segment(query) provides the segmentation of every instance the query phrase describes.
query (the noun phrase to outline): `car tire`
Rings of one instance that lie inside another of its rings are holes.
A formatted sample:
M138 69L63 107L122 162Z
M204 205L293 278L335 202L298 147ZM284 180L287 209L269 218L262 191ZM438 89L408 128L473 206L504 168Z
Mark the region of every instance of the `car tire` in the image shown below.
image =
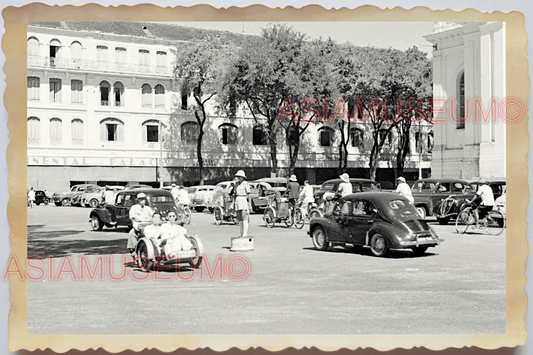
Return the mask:
M89 206L92 208L96 208L97 207L99 203L97 199L91 199L89 202Z
M389 250L386 239L381 234L377 233L376 233L371 236L370 242L370 246L372 253L376 256L381 257L385 256L388 252Z
M421 206L416 206L416 210L418 213L420 217L420 219L425 219L427 215L425 208Z
M35 205L38 206L40 205L40 202L35 202Z
M450 221L450 217L446 217L442 218L437 217L437 220L440 225L447 225L449 222Z
M191 268L195 268L196 269L200 268L201 264L203 260L204 250L203 244L198 236L194 235L189 236L190 241L193 245L192 250L193 248L196 252L197 257L193 257L189 263Z
M423 255L426 251L429 248L427 247L414 247L410 249L412 249L412 250L415 254L416 255Z
M319 226L312 230L312 239L314 247L318 250L324 251L328 249L330 245L330 244L327 240L327 236L325 231L323 227Z
M91 227L93 231L101 231L103 228L103 224L100 218L96 215L92 215L91 218Z
M70 206L70 199L68 198L66 198L62 200L61 203L62 206Z

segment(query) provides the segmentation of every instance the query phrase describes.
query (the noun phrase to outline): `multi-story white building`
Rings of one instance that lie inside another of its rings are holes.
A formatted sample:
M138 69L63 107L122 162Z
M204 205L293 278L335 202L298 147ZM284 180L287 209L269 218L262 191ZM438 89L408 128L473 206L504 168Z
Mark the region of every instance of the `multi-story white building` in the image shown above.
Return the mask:
M175 26L159 24L123 23L32 23L28 24L28 80L27 114L28 136L28 186L45 188L51 191L65 190L75 183L122 184L130 183L167 184L173 182L192 184L199 182L195 132L197 123L191 108L194 104L190 97L182 96L173 74L176 44L180 39ZM202 153L205 160L204 182L215 182L231 177L237 169L244 169L251 179L270 175L270 150L261 137L261 131L254 121L242 115L236 119L217 116L212 104L209 110L210 117L206 124ZM338 134L334 126L318 124L308 129L301 145L295 172L300 179L306 178L313 182L338 176ZM354 176L365 176L368 166L368 152L371 147L370 138L364 134L364 127L352 126L347 171ZM416 152L419 140L424 147L422 155L416 154L406 162L406 171L418 177L419 159L426 176L429 171L431 155L431 141L426 137L431 127L423 126L413 130L412 152ZM383 155L377 180L392 180L394 149L392 140L388 150ZM289 167L287 147L281 132L278 141L278 160L281 167Z
M469 23L437 22L433 33L424 37L434 45L433 58L433 92L435 100L434 130L435 144L433 151L432 170L432 177L454 177L468 179L479 177L489 178L506 176L506 134L505 121L501 116L500 105L506 97L506 39L505 22L475 22Z

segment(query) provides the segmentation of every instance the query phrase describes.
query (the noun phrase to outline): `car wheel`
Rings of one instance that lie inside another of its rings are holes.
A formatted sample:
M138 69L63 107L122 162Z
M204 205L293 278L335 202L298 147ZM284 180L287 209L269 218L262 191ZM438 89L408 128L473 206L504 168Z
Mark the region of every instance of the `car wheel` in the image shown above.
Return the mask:
M101 231L103 228L103 224L99 217L97 215L93 215L91 218L91 227L93 231Z
M376 256L381 257L386 255L389 249L388 248L387 243L385 239L381 234L377 233L373 234L370 241L370 245L372 253Z
M323 228L324 227L318 226L313 230L312 235L312 239L314 247L318 250L319 250L323 251L328 249L330 244L327 240L326 234Z
M97 207L99 203L97 199L91 199L89 202L89 206L92 208L96 208Z
M35 202L35 205L38 206L40 205L40 202Z
M427 247L413 247L412 250L415 254L416 255L423 255L426 251L429 248Z
M271 228L274 226L275 222L275 216L274 211L273 209L269 207L270 208L265 209L263 218L267 227L270 228Z
M190 262L189 263L191 267L192 268L196 268L196 269L200 268L203 258L204 252L204 248L202 243L199 237L195 235L193 235L189 237L190 241L192 244L192 249L194 249L196 253L196 256L192 258Z
M219 225L222 223L223 219L223 214L224 214L222 209L220 206L216 206L218 207L215 207L213 212L214 212L213 216L215 224L218 225Z
M425 219L427 214L425 208L420 206L418 206L417 205L416 210L418 213L420 217L420 219Z
M69 206L70 204L70 199L68 198L66 198L62 200L61 203L62 206Z
M196 212L203 212L204 208L205 207L201 207L197 206L198 207L195 207Z
M440 225L447 225L449 222L450 221L450 217L446 217L442 218L437 217L437 220Z

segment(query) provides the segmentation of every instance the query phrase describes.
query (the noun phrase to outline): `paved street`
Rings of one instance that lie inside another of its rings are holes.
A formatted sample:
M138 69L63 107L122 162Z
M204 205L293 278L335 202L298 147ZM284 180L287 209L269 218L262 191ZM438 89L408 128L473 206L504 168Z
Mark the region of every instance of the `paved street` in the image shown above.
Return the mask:
M126 229L105 229L98 233L90 230L89 208L41 206L28 210L28 256L37 255L44 258L44 263L33 262L46 270L44 280L28 282L28 334L501 334L505 333L505 232L498 236L482 234L457 235L452 224L442 227L432 219L427 219L444 241L439 247L429 249L426 255L417 258L409 251L396 252L386 258L373 257L369 249L347 249L336 247L326 251L316 251L306 233L307 225L301 230L278 225L271 229L265 227L260 215L252 215L249 234L255 237L255 252L240 253L249 260L251 267L250 275L244 281L232 281L225 272L221 280L201 280L197 270L189 282L180 279L175 269L157 274L172 280L155 280L154 275L132 267L126 253ZM195 213L188 230L199 235L206 249L207 264L212 272L218 255L225 261L237 254L230 251L230 237L238 235L238 226L227 224L216 226L210 213ZM52 259L55 272L67 256L71 258L75 274L80 277L80 255L86 255L91 268L99 256L104 256L104 280L74 281L72 275L65 273L60 281L49 280L49 266ZM107 260L111 261L112 275L118 278L126 270L124 280L114 281L108 275ZM192 275L187 264L179 267L181 279ZM149 277L142 282L135 278Z

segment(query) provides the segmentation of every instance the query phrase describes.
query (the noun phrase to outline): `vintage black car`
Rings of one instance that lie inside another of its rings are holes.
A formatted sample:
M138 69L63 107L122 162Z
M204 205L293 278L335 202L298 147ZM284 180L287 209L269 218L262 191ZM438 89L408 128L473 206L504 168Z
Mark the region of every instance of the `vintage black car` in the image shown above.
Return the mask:
M96 231L102 230L104 226L109 227L128 226L128 228L132 228L132 223L129 217L129 210L136 202L137 194L144 193L147 197L147 206L150 206L155 212L159 212L164 219L166 215L171 210L176 212L178 220L183 218L183 210L177 207L174 199L171 193L167 190L151 188L145 189L138 189L126 190L119 192L116 196L115 204L106 204L101 207L93 209L90 213L90 218L91 228Z
M41 204L48 205L48 204L50 201L51 200L49 196L47 196L45 191L43 190L35 190L35 205L39 206Z
M464 180L453 178L425 178L427 179L422 179L415 182L412 187L412 194L414 198L414 204L422 219L432 215L436 204L442 200L453 194L462 193L468 185L468 182Z
M465 207L469 205L466 200L472 200L479 186L479 182L471 182L459 193L451 194L446 198L436 203L433 209L433 213L436 217L439 224L447 225L451 218L455 218ZM505 193L506 185L506 180L496 180L494 181L489 181L488 184L492 189L495 201Z
M310 222L309 234L316 249L321 250L326 250L332 245L343 245L350 244L356 247L369 246L373 254L377 256L384 256L392 249L410 249L417 255L425 253L428 248L439 245L440 241L435 231L425 221L421 220L413 204L403 196L390 192L362 192L348 195L339 199L333 209L322 217L313 218Z
M350 178L350 182L352 185L352 190L354 193L370 191L380 191L380 185L375 181L370 179L358 178ZM327 192L335 193L338 189L339 186L342 181L340 178L325 181L321 186L314 194L315 202L320 205L323 195Z

